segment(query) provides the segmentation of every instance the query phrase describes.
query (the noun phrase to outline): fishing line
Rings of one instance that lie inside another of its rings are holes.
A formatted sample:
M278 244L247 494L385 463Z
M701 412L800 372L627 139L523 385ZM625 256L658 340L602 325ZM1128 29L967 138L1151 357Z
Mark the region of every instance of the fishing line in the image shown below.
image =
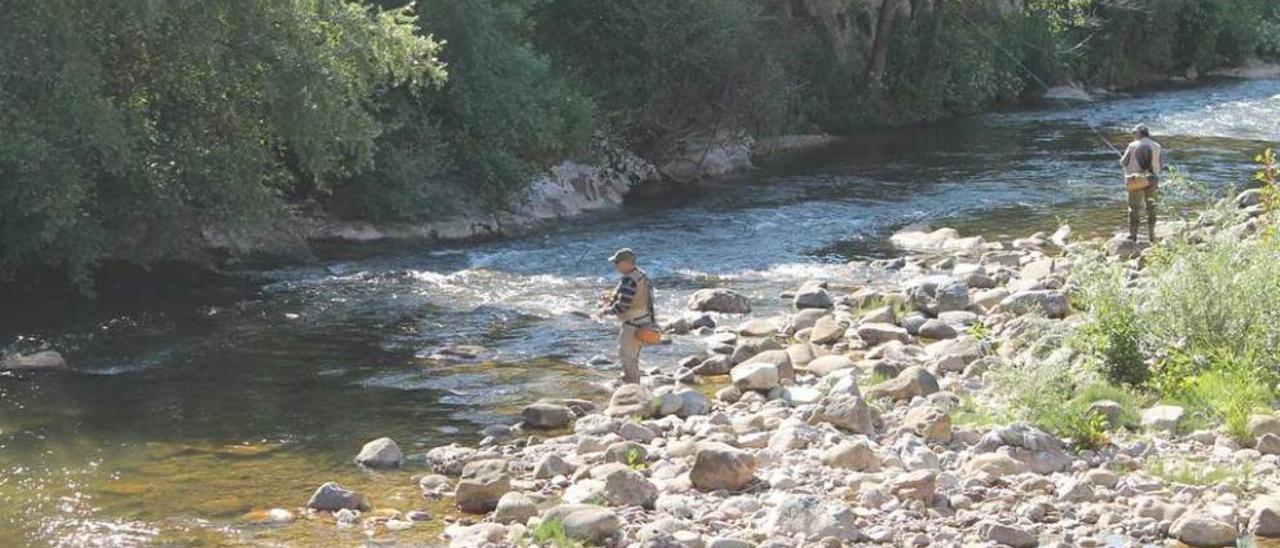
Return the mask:
M989 42L997 49L1004 54L1019 68L1044 89L1046 93L1051 90L1051 86L1027 67L1010 51L972 22L961 10L955 11L963 21L972 29ZM1107 139L1101 131L1085 115L1082 119L1093 134L1118 156L1123 155L1119 149ZM1063 99L1057 98L1065 108L1070 108L1072 105Z

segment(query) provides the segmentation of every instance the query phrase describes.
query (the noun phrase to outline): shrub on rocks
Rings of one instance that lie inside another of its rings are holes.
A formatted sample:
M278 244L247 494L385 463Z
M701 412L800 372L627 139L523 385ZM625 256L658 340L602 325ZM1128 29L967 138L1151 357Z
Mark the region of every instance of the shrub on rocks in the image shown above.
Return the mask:
M688 309L703 312L716 312L736 314L746 314L751 312L751 306L748 298L731 290L723 288L700 289L690 296L688 303Z

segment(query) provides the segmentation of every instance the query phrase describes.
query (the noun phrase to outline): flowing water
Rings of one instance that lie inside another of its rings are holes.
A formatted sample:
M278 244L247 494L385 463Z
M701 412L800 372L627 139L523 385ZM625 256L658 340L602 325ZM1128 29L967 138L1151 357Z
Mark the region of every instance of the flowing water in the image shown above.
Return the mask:
M924 221L990 237L1022 236L1069 222L1080 233L1118 229L1125 217L1114 156L1087 127L1092 123L1123 145L1125 126L1146 120L1182 172L1220 189L1246 184L1253 153L1280 139L1280 81L1263 80L1142 94L1097 104L993 114L938 127L864 135L781 160L752 173L670 197L630 203L623 209L562 223L543 232L492 243L431 249L397 249L361 258L264 273L270 281L248 296L168 302L110 302L72 310L12 309L0 311L0 347L23 349L46 343L65 353L74 371L36 376L0 376L0 545L98 545L349 544L371 538L417 542L433 539L446 512L439 502L422 500L410 480L414 470L378 473L359 471L350 461L364 441L389 434L410 454L449 441L474 441L483 424L510 422L522 404L547 396L601 397L600 383L619 373L612 365L586 366L593 356L610 354L614 329L573 314L591 308L612 279L605 259L615 247L634 246L659 287L659 315L672 316L699 287L729 285L750 295L761 309L781 308L777 293L814 277L853 286L870 275L848 261L892 254L885 237L904 224ZM274 528L252 524L252 511L274 507L299 508L317 485L332 479L366 492L376 507L431 510L438 518L408 532L340 530L320 519ZM693 340L647 350L646 364L667 365L698 347ZM473 344L475 361L440 360L439 349Z

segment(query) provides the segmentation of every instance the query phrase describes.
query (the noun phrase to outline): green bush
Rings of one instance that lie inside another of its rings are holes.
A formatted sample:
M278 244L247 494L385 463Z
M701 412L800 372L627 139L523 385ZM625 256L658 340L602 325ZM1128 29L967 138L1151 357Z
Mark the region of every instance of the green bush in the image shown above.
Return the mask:
M1119 385L1134 387L1142 386L1150 377L1150 370L1141 348L1141 332L1134 292L1127 288L1127 273L1123 266L1107 264L1096 255L1081 261L1073 274L1073 279L1079 286L1074 298L1077 306L1090 312L1089 322L1080 329L1073 344L1092 357L1094 365L1107 381Z
M1212 363L1208 370L1194 377L1189 384L1190 388L1182 396L1182 401L1190 405L1195 412L1202 413L1210 420L1223 423L1228 434L1240 442L1251 445L1253 441L1248 428L1249 419L1254 413L1268 411L1274 401L1274 388L1275 376L1273 372L1259 370L1243 363L1228 360Z
M536 11L538 47L549 54L558 68L583 87L598 103L603 124L621 133L631 145L650 156L667 151L676 139L695 133L711 133L724 129L752 128L775 116L782 105L767 98L781 90L778 70L762 36L757 33L761 7L759 0L623 0L604 2L593 0L557 0L541 3Z
M441 96L430 104L432 115L440 121L455 165L469 181L473 181L470 191L499 201L521 188L538 171L582 149L592 129L592 104L581 92L553 73L549 58L533 49L530 43L534 28L529 9L541 3L535 0L426 0L419 3L423 31L445 42L440 58L450 67L450 77Z
M0 23L0 255L0 275L47 268L63 272L86 288L92 267L105 257L144 264L163 257L190 255L203 229L228 230L271 217L283 194L326 192L341 180L370 167L380 126L375 116L377 91L403 83L414 89L445 76L435 58L437 43L414 34L414 19L404 10L379 12L342 0L225 3L189 1L106 0L98 2L7 2Z

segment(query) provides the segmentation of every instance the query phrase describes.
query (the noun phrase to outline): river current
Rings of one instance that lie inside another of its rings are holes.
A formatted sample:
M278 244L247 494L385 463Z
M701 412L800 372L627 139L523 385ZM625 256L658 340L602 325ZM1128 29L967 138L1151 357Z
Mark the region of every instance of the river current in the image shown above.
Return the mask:
M115 302L63 311L0 309L0 348L23 349L46 343L66 354L72 372L0 379L0 545L254 544L276 542L351 542L365 539L362 531L334 532L332 523L302 523L280 528L252 526L244 515L270 507L298 508L321 482L336 480L367 493L377 506L443 511L418 497L409 470L385 473L360 472L350 461L365 440L392 435L410 454L449 441L475 440L477 430L490 423L510 422L523 404L545 396L601 397L601 382L619 374L613 365L588 365L612 352L614 328L582 317L613 282L606 259L616 247L634 247L658 286L659 316L679 315L690 292L703 287L730 286L750 296L758 310L783 309L777 294L811 278L851 285L867 281L868 271L848 263L895 254L886 242L893 230L918 221L991 237L1024 236L1068 222L1079 233L1106 233L1123 225L1124 211L1114 154L1089 127L1123 146L1126 126L1146 121L1180 172L1223 193L1247 183L1253 154L1280 141L1280 80L1256 80L1144 93L1087 105L1058 105L980 116L940 126L869 134L768 162L762 169L670 196L633 201L622 208L567 221L529 235L476 245L387 250L358 258L254 274L266 282L246 296L163 302ZM699 348L694 340L646 350L646 366L666 366ZM441 355L441 349L464 347L475 360ZM425 527L400 539L430 540L436 530Z

